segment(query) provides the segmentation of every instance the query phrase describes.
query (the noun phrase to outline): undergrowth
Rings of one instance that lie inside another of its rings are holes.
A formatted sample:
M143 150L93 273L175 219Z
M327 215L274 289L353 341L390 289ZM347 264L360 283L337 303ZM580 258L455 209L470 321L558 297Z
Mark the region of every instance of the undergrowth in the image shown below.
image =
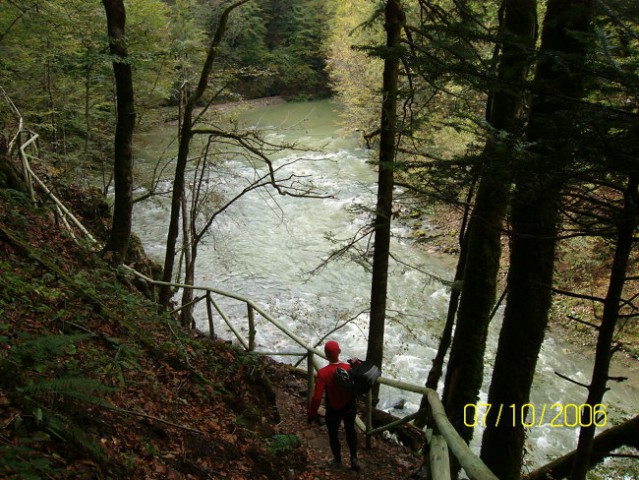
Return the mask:
M168 313L160 313L158 305L139 294L124 271L115 271L94 252L76 243L56 225L47 208L33 208L22 193L0 189L0 466L0 477L9 479L212 478L229 468L247 479L263 454L270 458L267 440L273 433L273 417L258 390L269 391L269 383L263 379L263 363L221 342L212 342L180 327ZM269 478L261 466L257 478ZM245 450L253 452L251 456L241 454ZM296 455L290 448L286 455Z

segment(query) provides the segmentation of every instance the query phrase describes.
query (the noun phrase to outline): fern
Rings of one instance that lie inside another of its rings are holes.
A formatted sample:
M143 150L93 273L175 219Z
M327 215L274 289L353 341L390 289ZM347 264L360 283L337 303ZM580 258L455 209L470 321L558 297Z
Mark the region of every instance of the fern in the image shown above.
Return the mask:
M299 438L295 435L291 434L278 435L273 436L267 440L267 450L274 455L286 454L292 451L296 448L300 446L300 442Z
M13 405L21 410L23 422L16 429L27 429L31 436L40 434L39 441L50 441L52 437L74 445L91 456L96 462L106 462L106 455L99 442L87 427L91 421L87 410L80 405L110 406L104 396L115 389L85 375L75 357L79 343L93 337L93 335L78 335L53 335L36 337L26 336L19 337L19 341L12 343L11 337L1 336L0 343L11 344L5 357L0 359L0 386L9 396ZM42 472L52 472L46 460L21 460L26 451L24 446L15 445L0 451L4 460L0 462L0 478L3 470L12 473L14 478L43 478Z
M0 445L0 477L5 478L19 478L23 480L38 480L55 472L48 460L46 458L38 457L32 449L26 446L18 445Z
M50 363L52 358L66 353L66 349L93 336L85 333L80 335L57 335L43 336L28 340L23 343L14 346L6 361L18 366L24 367L28 364L33 364Z
M90 434L86 427L78 424L78 419L73 419L68 416L61 413L57 413L52 416L45 419L47 430L53 435L63 441L69 442L75 445L78 449L87 453L96 461L104 463L108 461L107 455L103 450L98 440Z
M32 396L38 398L49 398L57 396L74 399L87 404L106 405L106 402L95 394L112 392L116 389L105 385L94 379L78 377L66 377L47 380L42 380L23 387L18 388L17 391L25 395Z

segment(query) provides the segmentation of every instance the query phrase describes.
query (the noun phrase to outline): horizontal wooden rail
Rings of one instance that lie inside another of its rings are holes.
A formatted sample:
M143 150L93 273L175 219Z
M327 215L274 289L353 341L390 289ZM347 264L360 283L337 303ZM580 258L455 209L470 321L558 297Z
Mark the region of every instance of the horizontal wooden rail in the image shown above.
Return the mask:
M20 153L23 160L24 171L25 177L29 178L28 184L31 189L31 178L35 179L36 181L49 197L56 205L74 224L85 236L92 244L96 245L100 244L83 225L49 189L43 181L34 173L29 164L28 159L29 155L25 151L26 147L37 140L38 136L34 135L24 144L20 146ZM31 195L33 196L33 191L30 191Z
M176 288L182 288L207 291L224 297L240 301L246 304L297 343L308 351L312 351L326 359L322 351L307 344L302 338L291 332L283 325L266 312L258 305L249 299L237 294L212 287L197 286L185 284L159 281L151 278L139 272L128 266L123 265L124 268L145 281L158 286L168 286Z
M446 414L445 409L436 391L426 387L414 385L396 380L380 377L378 380L379 383L403 390L423 394L427 400L431 409L431 415L440 434L444 437L449 448L469 477L473 480L499 480L479 458L471 451L469 447L457 432L450 422Z

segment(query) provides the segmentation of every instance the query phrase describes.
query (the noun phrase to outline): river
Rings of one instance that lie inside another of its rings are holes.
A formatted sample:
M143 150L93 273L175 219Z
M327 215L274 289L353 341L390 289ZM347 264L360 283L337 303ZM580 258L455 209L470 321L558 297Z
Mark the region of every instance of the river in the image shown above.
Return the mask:
M370 293L370 273L358 255L331 262L315 272L337 247L357 236L370 220L370 211L375 205L376 173L370 162L372 152L361 147L356 136L342 136L336 106L329 101L251 107L239 113L238 120L262 132L270 142L295 143L304 151L285 151L274 155L275 166L291 163L280 172L282 178L294 173L302 183L312 182L314 192L323 198L296 198L278 195L272 188L260 188L242 197L215 220L205 243L199 250L196 284L215 287L251 298L298 335L314 343L337 325L346 324L330 337L339 341L346 356L365 357L368 306ZM449 291L447 283L453 275L456 258L441 254L429 253L409 240L406 228L397 223L394 228L388 304L389 318L386 329L384 376L422 385L434 357L446 314ZM579 405L585 398L585 391L560 379L554 371L569 375L577 381L588 382L591 367L587 358L559 339L549 337L544 343L539 359L532 402L536 410L552 404ZM574 448L578 429L569 427L551 428L549 418L532 426L528 432L526 465L533 468ZM134 213L134 228L149 255L162 262L168 218L168 200L155 200L136 205ZM264 172L263 166L240 155L234 149L222 157L209 183L222 198L231 198ZM141 175L149 174L159 154L175 135L176 127L168 125L136 137L136 160ZM636 413L639 391L635 384L613 385L605 400L609 423ZM381 393L381 407L402 416L418 407L419 398L385 387ZM272 351L296 350L287 339L265 325L258 324L258 349ZM500 319L492 324L487 350L485 384L479 400L485 403ZM204 311L196 310L199 329L208 330ZM216 333L231 338L220 321L216 326ZM472 445L477 449L481 435L477 434ZM244 319L246 313L238 309L236 318Z

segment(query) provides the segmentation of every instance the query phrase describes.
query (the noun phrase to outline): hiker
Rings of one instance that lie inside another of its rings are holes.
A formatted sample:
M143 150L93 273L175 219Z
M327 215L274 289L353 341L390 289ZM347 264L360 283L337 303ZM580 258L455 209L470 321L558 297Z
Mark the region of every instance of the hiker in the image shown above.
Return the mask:
M357 436L355 428L356 408L356 397L351 391L345 390L335 383L335 372L339 367L347 371L352 367L349 363L340 362L339 356L341 352L339 344L335 341L329 341L325 344L324 351L330 363L318 371L315 387L311 403L307 411L307 416L309 424L317 420L317 413L322 397L326 393L325 397L326 413L325 421L328 430L329 442L335 464L341 464L341 446L338 435L340 425L343 421L348 446L350 452L351 470L360 471L360 466L357 456Z

